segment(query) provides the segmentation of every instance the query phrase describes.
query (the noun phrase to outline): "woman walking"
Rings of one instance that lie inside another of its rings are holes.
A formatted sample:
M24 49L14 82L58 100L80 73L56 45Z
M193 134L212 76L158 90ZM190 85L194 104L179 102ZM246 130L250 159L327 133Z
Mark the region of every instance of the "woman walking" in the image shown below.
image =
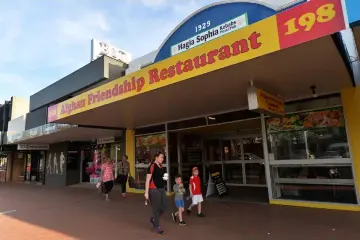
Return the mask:
M114 177L113 171L114 167L113 161L109 158L107 158L105 163L102 165L101 170L101 178L103 185L103 191L105 195L105 199L106 201L110 201L109 197L109 193L110 193L113 187Z
M164 158L164 153L158 153L155 155L155 159L148 168L147 173L145 188L145 197L146 201L150 200L151 205L152 209L152 217L149 219L158 234L163 234L164 232L160 226L159 220L161 215L165 212L166 208L166 200L165 185L165 181L167 181L167 177L164 169L162 165Z
M121 185L121 192L123 197L125 198L126 196L126 188L129 172L129 167L128 156L126 155L124 155L121 162L119 164L118 174L119 182Z

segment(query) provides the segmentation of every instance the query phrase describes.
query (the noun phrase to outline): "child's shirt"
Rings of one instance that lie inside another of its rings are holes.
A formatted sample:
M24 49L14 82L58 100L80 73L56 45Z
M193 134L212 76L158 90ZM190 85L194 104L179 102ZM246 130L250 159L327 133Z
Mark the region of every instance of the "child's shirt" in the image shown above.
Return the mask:
M190 179L191 191L193 195L200 195L202 194L201 189L201 181L199 176L192 176Z
M175 195L174 198L175 202L177 200L182 200L184 199L185 189L182 184L174 184L173 189Z

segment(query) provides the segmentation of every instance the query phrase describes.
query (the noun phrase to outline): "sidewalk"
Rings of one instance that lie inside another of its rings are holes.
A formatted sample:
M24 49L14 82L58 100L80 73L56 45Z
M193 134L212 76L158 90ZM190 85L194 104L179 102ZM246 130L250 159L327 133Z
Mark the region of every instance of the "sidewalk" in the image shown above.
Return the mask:
M210 240L214 239L227 240L315 240L321 239L332 240L353 240L360 239L360 214L358 213L274 206L259 204L230 203L214 201L206 201L204 208L206 218L202 219L192 216L186 217L188 227L181 227L171 222L170 209L163 219L162 224L165 231L165 236L159 236L154 233L148 220L150 209L144 205L143 196L131 195L126 199L122 199L119 193L113 191L113 201L106 203L95 189L65 188L57 189L39 186L20 184L0 184L0 235L3 240L24 240L29 239L44 240L73 239L90 240L97 239L116 240L120 239L135 240L167 239L171 240L184 239L202 239ZM4 214L5 210L10 212Z

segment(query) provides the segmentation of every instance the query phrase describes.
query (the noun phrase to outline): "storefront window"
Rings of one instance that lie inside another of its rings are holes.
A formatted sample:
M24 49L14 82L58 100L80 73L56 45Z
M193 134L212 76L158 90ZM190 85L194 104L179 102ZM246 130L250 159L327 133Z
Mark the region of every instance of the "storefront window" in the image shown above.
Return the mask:
M215 138L217 139L208 139L204 140L205 156L206 159L205 160L210 163L214 162L218 162L221 161L221 153L220 138Z
M285 199L328 202L339 203L356 203L356 198L349 150L342 109L339 108L307 112L288 115L282 118L272 118L267 121L268 125L269 151L271 154L270 160L276 160L270 162L271 166L271 176L273 184L273 194L275 199Z
M110 156L112 160L113 160L115 165L114 172L114 176L117 177L118 171L118 166L121 161L123 156L122 157L121 150L121 145L119 144L111 144L110 151Z
M159 152L166 154L166 138L165 134L155 134L157 135L137 136L136 139L136 149L135 172L135 180L137 189L145 189L146 171L151 162L154 158L155 154ZM163 165L166 166L166 160L165 158Z
M0 182L6 182L6 178L7 162L7 154L4 154L0 153Z
M350 156L343 116L341 109L336 109L302 113L289 115L283 118L271 118L267 120L268 128L270 148L269 150L273 155L273 160L316 159L345 158L349 158Z
M88 156L91 157L86 160L92 160L90 161L86 161L87 166L85 167L87 175L88 173L90 183L95 184L100 181L101 177L101 163L102 165L101 156L101 150L97 149L96 149L92 151L92 156Z

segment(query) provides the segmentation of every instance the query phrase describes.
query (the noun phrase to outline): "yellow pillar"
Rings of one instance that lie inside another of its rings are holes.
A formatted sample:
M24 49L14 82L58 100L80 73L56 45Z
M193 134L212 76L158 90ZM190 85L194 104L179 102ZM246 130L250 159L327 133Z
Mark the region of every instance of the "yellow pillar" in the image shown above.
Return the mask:
M350 148L351 154L353 161L353 167L355 176L354 177L355 183L357 184L358 196L360 196L359 187L360 189L360 87L353 87L349 88L343 89L342 94L342 102L347 126L347 130L348 140L350 144Z
M128 157L129 163L129 171L131 176L135 178L135 138L135 134L134 130L126 130L125 138L125 142L126 148L125 150ZM133 193L145 193L143 192L145 191L132 188L129 187L129 184L128 187L128 192Z

